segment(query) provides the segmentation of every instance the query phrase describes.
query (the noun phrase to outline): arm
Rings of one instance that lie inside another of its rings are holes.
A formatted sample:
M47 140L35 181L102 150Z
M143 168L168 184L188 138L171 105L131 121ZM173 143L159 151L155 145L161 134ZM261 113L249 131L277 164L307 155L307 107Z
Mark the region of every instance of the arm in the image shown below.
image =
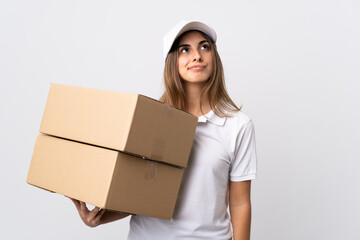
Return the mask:
M250 240L251 214L251 204L250 195L251 181L243 181L241 182L230 182L229 197L229 206L233 231L233 240Z
M126 217L130 215L129 214L118 212L114 212L104 210L106 209L101 209L98 207L96 207L92 210L91 211L87 208L85 203L77 200L75 199L70 198L73 202L82 220L87 226L91 227L95 227L99 225L115 221Z

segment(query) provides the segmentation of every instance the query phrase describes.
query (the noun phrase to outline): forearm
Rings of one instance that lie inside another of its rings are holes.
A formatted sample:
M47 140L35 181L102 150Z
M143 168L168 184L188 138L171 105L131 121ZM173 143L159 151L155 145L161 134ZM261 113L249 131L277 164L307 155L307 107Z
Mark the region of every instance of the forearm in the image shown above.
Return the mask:
M100 220L100 224L104 224L118 220L126 217L130 215L129 214L120 212L106 211L103 215Z
M251 205L252 204L249 203L234 207L230 207L231 220L233 229L233 240L248 240L250 239L251 219Z

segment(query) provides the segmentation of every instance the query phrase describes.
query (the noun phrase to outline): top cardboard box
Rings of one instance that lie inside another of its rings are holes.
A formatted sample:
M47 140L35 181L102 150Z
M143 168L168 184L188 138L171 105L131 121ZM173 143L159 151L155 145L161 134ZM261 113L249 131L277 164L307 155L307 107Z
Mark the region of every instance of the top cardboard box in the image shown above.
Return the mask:
M39 132L51 135L129 153L141 157L182 167L186 167L197 123L197 117L150 98L137 94L70 86L57 84L51 84L50 90Z

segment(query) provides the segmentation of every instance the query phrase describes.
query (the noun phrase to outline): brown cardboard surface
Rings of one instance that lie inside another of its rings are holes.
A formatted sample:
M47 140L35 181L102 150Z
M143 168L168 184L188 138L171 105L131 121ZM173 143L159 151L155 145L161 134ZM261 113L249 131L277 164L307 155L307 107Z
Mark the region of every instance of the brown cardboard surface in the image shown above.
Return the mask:
M194 116L144 96L139 95L138 101L133 119L126 146L124 150L131 153L136 153L142 156L148 157L150 159L158 160L184 167L186 167L192 144L195 130L197 123L197 118Z
M186 167L198 118L192 115L179 110L142 95L62 85L52 84L50 90L40 129L40 132L55 136L131 153L150 159Z
M91 204L105 209L132 213L142 215L167 219L171 219L173 212L183 172L183 169L143 159L116 151L81 143L40 134L37 138L32 159L27 178L28 183L41 188L68 196Z
M118 159L107 201L108 209L121 209L121 211L134 213L142 215L167 219L171 219L175 205L177 196L180 186L183 170L183 169L172 167L168 165L138 158L130 157L128 155L120 153Z

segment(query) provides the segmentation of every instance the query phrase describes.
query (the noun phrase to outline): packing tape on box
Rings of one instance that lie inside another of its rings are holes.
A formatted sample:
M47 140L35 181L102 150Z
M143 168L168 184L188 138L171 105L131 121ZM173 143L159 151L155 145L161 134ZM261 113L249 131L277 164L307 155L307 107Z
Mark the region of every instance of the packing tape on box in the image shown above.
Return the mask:
M156 162L147 160L146 163L145 180L152 181L156 180L157 172L157 167L158 163Z
M150 159L160 161L164 160L162 159L163 153L165 146L166 143L164 139L155 139L153 142L152 150L150 155Z

